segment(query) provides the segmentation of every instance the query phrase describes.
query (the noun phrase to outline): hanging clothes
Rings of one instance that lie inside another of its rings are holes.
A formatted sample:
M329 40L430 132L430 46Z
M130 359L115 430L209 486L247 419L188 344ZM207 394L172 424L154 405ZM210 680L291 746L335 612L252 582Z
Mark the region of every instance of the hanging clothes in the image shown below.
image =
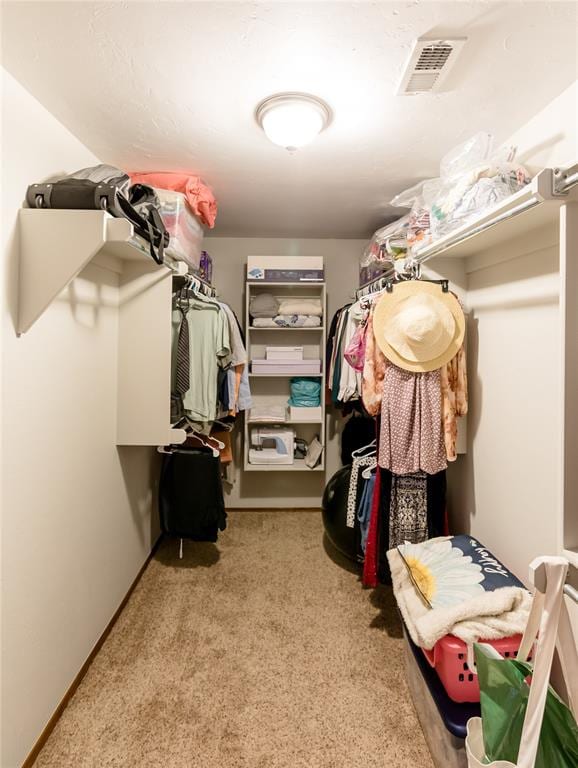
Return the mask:
M446 470L432 475L425 475L425 502L427 525L425 530L422 523L424 506L423 485L419 475L414 475L407 479L394 475L390 471L378 468L373 493L362 580L365 586L376 587L379 582L389 583L390 577L386 553L395 544L390 544L390 525L393 517L394 535L398 535L403 529L421 541L447 534L446 515Z
M228 305L198 291L194 288L189 291L179 291L175 297L172 319L171 414L171 422L175 423L184 417L201 432L208 433L214 419L234 418L238 412L251 406L246 347L239 322L234 313Z
M387 360L377 344L373 330L373 307L367 320L365 362L362 377L361 396L364 407L370 415L375 416L381 413L384 400L385 377L391 375L387 383L389 395L386 403L388 412L399 409L404 409L407 401L410 377L427 375L407 373L398 395L396 389L399 369ZM457 423L458 417L465 416L468 410L466 357L463 345L453 359L439 369L439 386L441 401L439 416L442 426L442 433L446 462L456 461ZM424 417L430 422L438 419L437 402L437 394L432 390L431 382L423 381L418 384L424 396L420 401L422 405L428 401L436 408L435 414L425 412ZM436 472L444 468L439 455L437 425L433 426L434 441L428 441L424 450L435 453L434 463L428 462L431 470L438 464ZM407 465L403 468L407 472L422 469L429 471L423 467L415 466L411 469ZM386 467L388 463L385 458L380 459L380 464ZM397 422L399 417L393 415L392 421ZM413 430L414 439L417 433ZM393 372L387 373L393 367Z
M372 503L374 488L376 480L376 473L373 471L369 478L364 480L363 489L358 507L357 516L360 529L360 543L363 553L365 553L370 521Z
M228 367L230 351L229 325L225 314L218 303L205 300L195 296L189 296L187 300L186 321L188 325L190 369L190 387L182 397L184 413L190 421L199 424L204 430L216 418L219 383L219 370ZM175 392L176 380L178 343L180 327L183 321L181 308L173 311L173 345L171 391Z
M226 528L226 516L222 487L220 464L219 459L214 457L210 451L191 450L191 451L180 450L164 456L159 489L159 507L162 532L169 535L199 541L217 542L218 531Z
M327 372L327 382L331 395L332 402L338 407L342 407L359 399L361 392L361 370L355 369L344 355L366 318L366 313L357 301L354 305L347 305L339 310L334 317L331 324L326 350Z
M406 542L417 543L425 541L428 537L427 479L426 473L420 472L413 474L392 476L390 501L388 546L390 549Z
M228 396L221 401L229 416L234 416L240 411L251 407L248 373L248 357L239 321L233 311L227 304L219 302L220 306L226 315L229 326L229 333L231 350L230 359L230 365L227 372Z
M381 409L383 394L383 382L387 362L385 357L376 342L373 330L373 307L371 307L366 324L365 357L362 378L361 395L363 404L368 414L372 416L377 416Z
M383 383L383 394L379 443L379 463L382 468L388 469L401 476L420 471L434 474L446 468L447 464L442 423L442 406L441 377L439 369L425 373L411 373L390 363L386 368Z
M456 460L457 456L456 448L457 440L457 418L466 415L468 410L466 358L463 345L455 357L445 366L441 370L442 412L444 438L447 460L451 462Z

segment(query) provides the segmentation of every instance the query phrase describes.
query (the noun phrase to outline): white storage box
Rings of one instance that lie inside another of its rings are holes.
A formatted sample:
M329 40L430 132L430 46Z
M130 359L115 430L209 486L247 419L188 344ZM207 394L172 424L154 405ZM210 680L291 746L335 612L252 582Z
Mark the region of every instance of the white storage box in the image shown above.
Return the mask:
M322 418L322 406L304 407L300 407L290 406L290 420L295 422L304 421L302 422L313 421L321 422Z
M160 213L166 228L170 236L170 241L168 251L174 258L185 262L195 271L199 270L203 238L203 230L196 217L187 205L185 195L178 192L155 188L160 201Z
M323 282L324 276L323 257L291 256L249 256L247 264L247 280L259 282Z
M252 361L251 366L252 373L257 374L281 374L289 376L319 374L321 371L321 360L295 360L285 361L275 360L257 359Z
M303 361L303 346L298 347L266 347L265 352L267 361L274 360L280 360L284 361L295 360Z

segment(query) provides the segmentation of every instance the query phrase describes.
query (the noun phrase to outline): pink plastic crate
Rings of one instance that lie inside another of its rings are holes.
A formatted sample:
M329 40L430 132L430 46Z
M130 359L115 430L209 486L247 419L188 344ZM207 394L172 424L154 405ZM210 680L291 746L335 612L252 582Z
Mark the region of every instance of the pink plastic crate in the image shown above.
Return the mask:
M463 641L452 635L447 635L438 641L431 650L421 649L430 664L436 671L449 697L454 701L460 703L480 702L480 693L477 675L470 670L467 663L467 646ZM516 658L522 637L520 634L498 640L482 641L492 646L505 658Z

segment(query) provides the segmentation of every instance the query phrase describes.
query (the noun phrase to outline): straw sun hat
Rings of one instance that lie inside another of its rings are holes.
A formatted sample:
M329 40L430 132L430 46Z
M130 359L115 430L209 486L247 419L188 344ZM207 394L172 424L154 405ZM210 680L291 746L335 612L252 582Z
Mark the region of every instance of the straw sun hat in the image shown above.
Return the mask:
M373 329L377 343L387 359L399 367L412 372L427 372L440 368L455 356L463 343L465 328L465 318L457 298L450 292L444 292L439 284L413 280L394 285L392 292L385 292L376 305L374 310Z

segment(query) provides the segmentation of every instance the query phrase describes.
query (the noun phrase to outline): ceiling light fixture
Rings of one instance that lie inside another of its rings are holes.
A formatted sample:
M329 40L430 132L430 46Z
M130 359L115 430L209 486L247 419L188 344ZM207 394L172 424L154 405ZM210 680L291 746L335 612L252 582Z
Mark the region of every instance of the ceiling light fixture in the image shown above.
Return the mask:
M329 124L331 117L331 112L328 106L320 99L311 95L302 93L282 93L270 97L261 102L257 108L256 113L257 121L269 139L275 144L292 151L309 143Z

